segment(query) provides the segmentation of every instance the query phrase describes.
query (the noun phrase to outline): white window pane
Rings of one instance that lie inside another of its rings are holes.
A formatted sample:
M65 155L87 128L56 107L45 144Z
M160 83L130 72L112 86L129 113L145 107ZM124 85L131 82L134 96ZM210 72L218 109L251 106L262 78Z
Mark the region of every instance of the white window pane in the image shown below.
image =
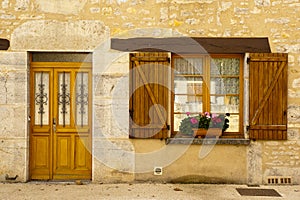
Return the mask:
M239 75L240 65L240 59L238 58L213 58L211 62L211 74L214 75Z
M201 58L176 58L174 59L175 69L175 74L203 74L203 59Z
M49 125L49 74L46 72L37 72L39 73L35 73L35 120L34 124L37 125Z
M67 126L65 125L70 125L70 73L64 72L58 74L58 92L59 90L58 97L58 115L59 121L58 119L59 125Z
M76 125L82 126L84 125L88 125L88 102L88 95L89 97L88 88L89 83L88 80L88 73L80 72L81 73L77 73L76 80Z
M229 118L228 116L229 122L229 128L225 131L228 132L238 132L239 130L239 115L237 115L231 114Z
M174 117L174 131L179 131L179 127L181 123L182 120L188 116L185 114L175 114Z

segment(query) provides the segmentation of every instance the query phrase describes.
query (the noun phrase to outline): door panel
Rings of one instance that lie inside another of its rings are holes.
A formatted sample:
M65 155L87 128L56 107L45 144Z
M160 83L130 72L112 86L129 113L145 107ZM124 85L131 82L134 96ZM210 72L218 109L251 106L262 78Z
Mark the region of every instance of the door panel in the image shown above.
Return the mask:
M50 155L50 140L49 136L41 135L40 135L37 133L32 139L32 148L35 153L32 158L32 168L35 170L31 172L33 172L35 176L33 177L36 179L49 179L50 165L49 159L48 159Z
M56 179L60 180L79 179L91 179L91 156L90 152L91 138L91 82L91 69L90 65L82 65L78 63L31 63L31 96L34 96L31 101L31 126L30 149L30 171L31 179Z
M30 159L31 179L50 179L51 175L52 167L51 153L52 149L51 130L52 126L50 121L50 117L52 113L52 103L48 101L52 99L52 89L50 86L50 81L53 77L53 69L36 68L31 71L31 98L31 118L31 125L30 146L31 154Z

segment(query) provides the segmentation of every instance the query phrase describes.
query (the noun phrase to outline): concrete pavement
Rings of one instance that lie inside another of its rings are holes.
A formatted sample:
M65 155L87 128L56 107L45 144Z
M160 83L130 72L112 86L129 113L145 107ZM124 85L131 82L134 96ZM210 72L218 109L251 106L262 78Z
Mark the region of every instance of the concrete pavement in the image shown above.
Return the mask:
M130 200L134 199L139 200L144 200L148 199L153 200L172 200L184 200L188 199L193 200L208 200L261 200L265 199L292 200L300 200L300 185L284 186L273 186L273 185L254 187L249 187L245 185L232 185L210 184L168 184L146 183L122 184L109 184L87 183L83 183L83 185L78 185L72 182L67 183L31 182L29 183L0 183L0 199L3 200L28 200L35 199L40 200L45 199L60 199L64 200L87 199L111 199ZM245 188L274 189L282 196L280 197L248 196L242 196L237 192L236 188Z

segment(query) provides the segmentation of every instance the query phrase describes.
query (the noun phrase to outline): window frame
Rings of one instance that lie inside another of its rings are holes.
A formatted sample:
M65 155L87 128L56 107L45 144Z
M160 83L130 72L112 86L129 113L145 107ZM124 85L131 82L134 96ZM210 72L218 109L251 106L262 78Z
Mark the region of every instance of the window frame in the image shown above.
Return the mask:
M240 62L240 69L238 77L239 79L239 96L238 94L239 100L239 128L238 132L224 132L222 136L224 138L244 138L244 123L243 125L244 117L244 62L245 54L179 54L181 55L175 54L171 54L171 66L173 70L172 74L171 83L172 90L171 99L171 137L173 137L179 132L174 130L174 119L175 111L174 113L175 91L175 76L174 72L175 68L175 64L174 60L177 58L203 58L203 87L202 91L203 111L209 111L209 113L211 109L210 96L211 96L210 92L210 87L211 73L210 69L211 65L211 59L218 58L239 58ZM227 78L231 78L227 75L221 75L217 77L223 78L225 77Z

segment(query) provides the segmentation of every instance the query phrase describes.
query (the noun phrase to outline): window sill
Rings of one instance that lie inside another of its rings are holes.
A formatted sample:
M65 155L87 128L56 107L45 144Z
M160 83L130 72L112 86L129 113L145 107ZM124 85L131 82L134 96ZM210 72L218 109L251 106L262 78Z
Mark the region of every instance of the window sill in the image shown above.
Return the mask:
M213 138L206 138L202 139L198 138L168 138L167 137L166 142L167 145L172 144L179 144L188 145L192 144L196 145L200 145L204 144L211 145L219 144L223 145L248 145L250 144L250 140L249 139L235 138L221 138L217 139Z

